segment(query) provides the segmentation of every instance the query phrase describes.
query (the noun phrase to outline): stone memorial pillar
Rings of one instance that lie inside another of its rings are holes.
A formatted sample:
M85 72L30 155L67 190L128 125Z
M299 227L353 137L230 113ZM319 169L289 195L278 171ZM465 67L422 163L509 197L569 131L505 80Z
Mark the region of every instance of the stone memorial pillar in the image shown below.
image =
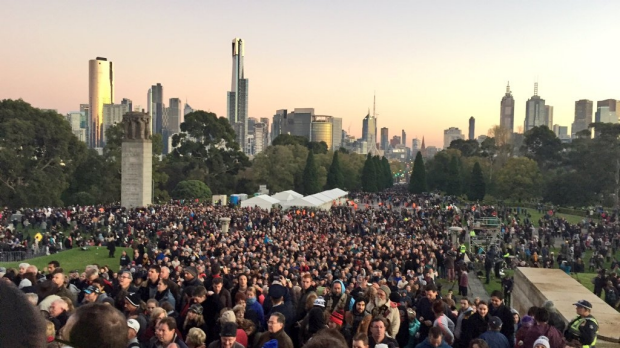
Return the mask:
M227 234L228 233L231 219L227 217L223 217L219 219L221 224L222 233L225 234Z
M140 207L144 207L152 204L152 147L150 119L149 115L142 112L127 112L123 117L124 137L122 141L121 206L129 208Z

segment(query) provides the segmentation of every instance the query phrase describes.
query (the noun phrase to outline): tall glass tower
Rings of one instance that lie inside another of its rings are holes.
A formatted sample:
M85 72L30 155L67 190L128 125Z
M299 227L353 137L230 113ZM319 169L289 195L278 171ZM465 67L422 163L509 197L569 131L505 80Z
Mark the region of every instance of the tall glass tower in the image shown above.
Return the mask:
M248 125L247 119L248 117L248 79L244 79L244 40L235 37L232 42L232 55L233 61L231 91L227 92L227 117L236 134L238 142L243 152L248 153L247 143Z
M114 104L114 84L113 63L102 57L98 57L93 60L89 60L89 105L88 132L89 146L92 148L99 148L103 146L103 104Z

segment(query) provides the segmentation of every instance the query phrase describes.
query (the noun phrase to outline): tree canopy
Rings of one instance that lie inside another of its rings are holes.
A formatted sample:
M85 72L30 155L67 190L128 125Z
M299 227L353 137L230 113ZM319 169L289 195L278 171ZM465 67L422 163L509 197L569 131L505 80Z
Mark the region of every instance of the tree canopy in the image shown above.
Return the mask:
M409 192L417 194L423 193L428 191L426 177L426 171L424 161L421 152L418 152L415 158L413 167L411 177L409 184Z

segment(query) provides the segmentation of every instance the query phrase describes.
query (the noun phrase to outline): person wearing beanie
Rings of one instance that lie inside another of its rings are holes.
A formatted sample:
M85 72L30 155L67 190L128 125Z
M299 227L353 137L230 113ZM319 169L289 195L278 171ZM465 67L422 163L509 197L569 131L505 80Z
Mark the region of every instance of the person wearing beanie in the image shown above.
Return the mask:
M344 321L344 311L339 309L331 313L328 325L329 328L340 330L342 328Z
M531 327L535 324L534 319L532 316L526 315L521 319L520 327L517 331L515 335L515 338L516 346L522 346L525 336Z
M387 286L383 285L377 289L375 300L367 304L366 309L371 313L373 318L380 316L388 320L389 324L386 331L390 337L395 337L399 330L400 326L400 314L398 308L398 304L390 301L389 297L392 291Z
M226 310L221 313L219 320L219 323L221 328L221 332L225 332L227 323L236 323L236 317L233 310ZM241 344L242 346L247 347L248 345L248 338L247 334L243 329L236 327L236 342ZM230 325L227 329L230 330Z
M549 325L554 326L559 332L563 333L566 327L564 320L562 318L555 307L554 302L550 300L548 300L544 302L543 307L548 310L549 314Z
M313 303L313 307L309 310L307 315L298 323L300 330L302 343L306 342L315 334L320 330L326 328L326 324L324 312L325 310L325 301L323 297L319 296Z
M504 325L499 317L489 317L489 326L487 331L480 335L480 339L484 340L488 344L490 348L511 348L512 346L504 335L500 331L503 325ZM509 326L512 323L508 323Z
M549 339L545 336L540 336L534 343L533 348L550 348L550 346Z
M213 342L209 344L208 348L244 348L247 346L247 342L245 346L241 343L237 341L238 327L235 322L224 322L221 326L220 335L220 339ZM246 337L246 342L247 340L247 335Z

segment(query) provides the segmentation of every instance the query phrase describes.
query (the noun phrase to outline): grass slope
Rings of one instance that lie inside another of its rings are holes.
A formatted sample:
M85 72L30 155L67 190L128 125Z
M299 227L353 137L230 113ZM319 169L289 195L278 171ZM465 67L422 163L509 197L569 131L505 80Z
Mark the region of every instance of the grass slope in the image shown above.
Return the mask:
M122 251L124 250L130 253L131 248L117 248L113 259L108 257L108 250L104 247L97 248L90 246L88 250L74 249L47 256L43 256L22 261L37 266L41 270L46 269L48 263L53 260L58 261L63 269L67 272L74 269L78 269L83 271L86 265L97 264L101 266L106 265L111 269L115 271L119 269L119 261ZM0 262L0 266L10 268L18 268L19 262Z

